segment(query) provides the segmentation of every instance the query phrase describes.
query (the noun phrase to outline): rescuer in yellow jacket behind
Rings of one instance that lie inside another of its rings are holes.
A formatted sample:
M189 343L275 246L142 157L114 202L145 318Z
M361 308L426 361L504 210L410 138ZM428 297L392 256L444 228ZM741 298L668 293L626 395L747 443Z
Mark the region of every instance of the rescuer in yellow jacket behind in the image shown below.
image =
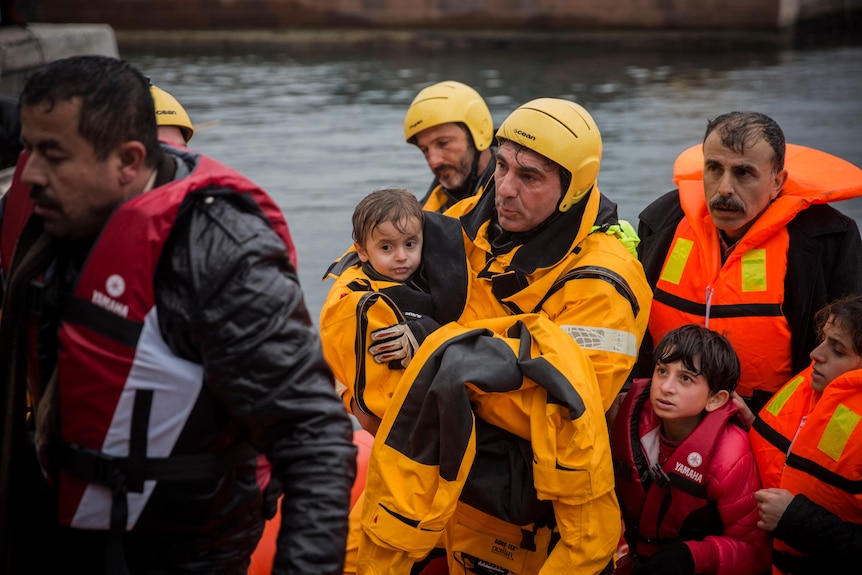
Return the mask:
M493 138L494 131L492 115L487 105L478 92L471 87L457 81L447 80L426 87L417 94L406 112L404 122L404 136L407 143L415 145L422 153L429 168L434 173L434 178L425 196L420 200L424 210L441 213L462 199L483 193L486 183L493 173L496 153Z

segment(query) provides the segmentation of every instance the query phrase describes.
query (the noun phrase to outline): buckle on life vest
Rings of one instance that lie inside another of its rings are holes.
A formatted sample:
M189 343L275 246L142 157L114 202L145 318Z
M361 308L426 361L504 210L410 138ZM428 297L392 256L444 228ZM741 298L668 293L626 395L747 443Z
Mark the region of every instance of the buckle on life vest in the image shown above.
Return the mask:
M93 483L109 487L115 492L127 484L126 473L127 458L116 458L103 452L74 445L61 444L59 451L61 466L74 476Z
M663 488L667 487L670 483L670 477L665 473L660 464L656 463L650 469L651 474L655 483L658 487Z

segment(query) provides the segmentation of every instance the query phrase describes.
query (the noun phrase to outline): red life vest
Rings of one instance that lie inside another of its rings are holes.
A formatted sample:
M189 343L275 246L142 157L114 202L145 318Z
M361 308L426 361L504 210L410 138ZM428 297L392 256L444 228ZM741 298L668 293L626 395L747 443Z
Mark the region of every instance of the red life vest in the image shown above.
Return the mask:
M0 224L0 268L5 276L8 275L17 241L28 219L33 211L33 204L29 197L30 187L21 182L21 174L29 156L26 151L22 151L18 159L10 187L6 194L6 203Z
M196 456L190 456L182 473L176 470L177 458L170 458L172 449L194 405L203 382L201 366L173 355L161 335L155 306L154 273L183 202L192 195L235 193L247 195L258 205L284 243L295 264L295 252L284 217L272 199L242 175L206 157L189 156L196 162L190 175L130 199L117 207L93 246L72 297L65 307L59 334L58 386L61 451L58 485L60 524L87 529L117 528L111 514L119 486L112 485L111 466L114 458L125 459L125 495L120 503L128 509L127 529L132 529L158 480L188 474ZM249 460L248 448L232 454L235 459ZM201 468L218 463L218 459L203 461Z
M705 416L695 429L671 454L663 464L658 463L659 441L661 422L649 403L650 379L636 379L616 417L611 439L617 492L625 525L625 536L631 550L636 556L650 557L662 543L679 540L701 539L707 535L721 534L723 529L717 509L709 510L710 502L707 495L707 486L711 480L710 464L717 437L738 411L730 402ZM683 532L686 519L696 511L700 516L697 532Z
M839 158L810 148L788 144L785 156L788 178L781 193L746 233L722 265L718 232L708 212L703 189L703 159L701 146L692 147L681 154L674 165L674 179L679 188L680 204L686 216L679 224L656 287L648 328L655 344L670 330L688 323L695 323L725 334L739 354L742 368L738 393L749 397L755 389L773 393L791 377L791 336L788 323L782 311L789 239L786 226L798 213L812 204L848 199L862 194L862 170Z
M759 446L758 463L767 455L764 465L768 471L775 469L776 461L785 462L777 487L789 490L793 495L801 494L845 521L862 525L862 369L846 373L832 381L817 399L810 386L810 368L783 387L761 411L751 430L752 444ZM792 572L795 564L804 564L808 560L777 537L774 542L773 563L785 568L775 567L774 573Z

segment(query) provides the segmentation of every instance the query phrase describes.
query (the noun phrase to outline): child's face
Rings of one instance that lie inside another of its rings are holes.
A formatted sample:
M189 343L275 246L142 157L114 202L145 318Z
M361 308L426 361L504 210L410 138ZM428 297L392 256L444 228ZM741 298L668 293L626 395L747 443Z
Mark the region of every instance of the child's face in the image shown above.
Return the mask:
M836 378L849 371L862 368L862 357L855 350L850 334L839 324L834 323L834 316L831 316L823 326L821 343L809 354L814 363L812 378L812 388L816 391L821 391Z
M671 440L682 440L700 422L704 410L710 411L723 405L723 401L718 404L716 395L711 394L706 376L696 374L687 368L681 360L669 363L658 362L655 366L650 388L650 402L655 412L663 421L666 434ZM668 433L669 429L677 430L677 433Z
M384 222L372 230L369 236L365 238L364 247L354 244L361 261L370 263L377 272L397 281L406 281L420 266L423 239L421 223L418 218L412 217L400 223L404 232L400 232L392 222Z

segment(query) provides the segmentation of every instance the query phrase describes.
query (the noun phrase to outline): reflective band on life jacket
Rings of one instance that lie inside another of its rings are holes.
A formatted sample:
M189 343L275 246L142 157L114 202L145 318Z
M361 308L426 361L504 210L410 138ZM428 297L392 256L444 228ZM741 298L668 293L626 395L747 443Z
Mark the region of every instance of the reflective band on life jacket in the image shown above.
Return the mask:
M751 442L764 488L778 488L790 446L802 420L811 409L819 394L815 395L811 386L812 367L809 367L786 383L761 410L751 428L750 435Z
M58 479L59 523L85 529L117 528L117 501L111 492L128 491L120 503L128 502L125 527L132 530L159 478L215 477L233 464L255 458L252 452L239 448L235 454L170 456L200 393L203 367L173 354L161 336L155 304L154 273L183 202L192 196L235 194L258 207L285 243L286 251L294 253L286 223L276 204L259 188L238 173L206 157L187 156L196 163L190 175L126 201L115 210L92 249L72 297L65 307L59 335L58 379L61 467ZM105 466L113 470L114 476L103 477ZM92 467L92 476L80 472ZM203 470L192 469L197 461ZM180 459L172 469L171 460Z
M720 535L724 529L717 511L707 497L707 486L711 479L709 472L712 453L718 437L738 411L729 401L721 408L707 414L694 430L671 454L663 464L658 465L661 422L649 403L650 379L636 379L615 419L615 426L611 437L617 493L626 527L626 539L632 551L639 556L650 557L660 544L675 540L701 539L707 535ZM699 517L697 522L685 522L696 511ZM697 534L688 530L692 523L698 523Z
M760 467L762 458L768 477L772 477L784 453L788 453L777 487L802 495L847 522L862 524L862 369L848 372L829 383L818 400L810 387L811 368L791 380L761 411L750 433ZM774 543L774 563L781 568L777 572L796 572L792 566L804 564L807 560L777 537ZM790 452L780 452L786 447Z

